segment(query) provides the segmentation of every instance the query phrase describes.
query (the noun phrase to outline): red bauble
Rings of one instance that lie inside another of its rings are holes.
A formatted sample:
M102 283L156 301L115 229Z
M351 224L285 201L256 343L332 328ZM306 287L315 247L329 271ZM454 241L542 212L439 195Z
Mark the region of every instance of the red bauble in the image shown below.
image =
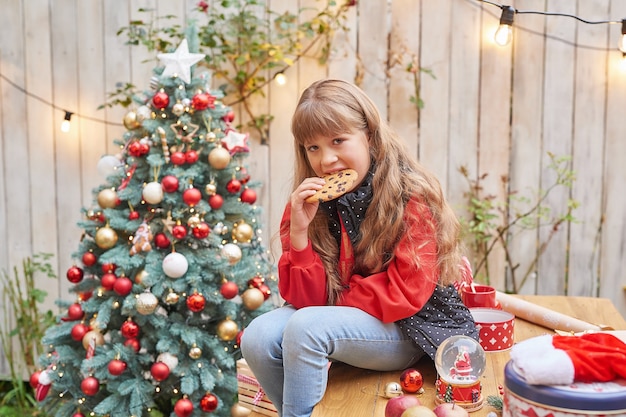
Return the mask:
M169 368L165 363L161 362L156 362L151 366L151 370L150 371L152 376L155 380L160 382L164 380L168 377L170 373L170 369Z
M135 157L140 157L146 154L149 149L150 148L146 149L146 146L142 145L139 141L134 141L127 147L129 154Z
M127 339L133 339L137 337L139 333L140 329L138 324L130 320L126 320L122 325L120 330L123 337Z
M233 194L238 193L241 189L242 185L240 181L236 179L232 179L227 183L226 187L228 191L229 192Z
M213 210L217 210L221 208L224 202L224 200L222 196L218 194L214 194L209 197L208 200L210 206Z
M101 278L101 284L104 289L109 290L113 290L115 284L117 280L117 276L113 273L105 273Z
M95 377L91 376L90 376L86 378L81 382L81 389L84 394L88 396L93 396L98 393L99 387L99 382Z
M154 243L156 247L161 249L165 249L169 247L171 242L170 241L164 233L157 233L154 237Z
M265 280L262 276L258 275L256 275L256 276L249 280L248 281L248 285L249 287L260 288L262 284L263 285Z
M189 399L185 398L181 399L179 399L176 403L174 409L175 414L179 417L189 417L193 412L193 404Z
M234 121L235 117L235 113L232 110L228 112L221 118L227 123L231 123Z
M215 97L214 97L207 93L198 93L192 97L192 105L195 110L201 111L206 109L209 107L214 108Z
M30 376L29 381L30 386L34 389L38 386L39 382L39 376L41 375L41 371L36 371Z
M186 160L185 158L185 154L182 152L177 151L170 154L170 161L175 165L181 165L185 164Z
M210 229L207 223L204 222L200 222L199 224L195 226L192 230L193 235L197 238L199 239L203 239L207 237L210 233Z
M70 334L73 340L82 342L83 339L85 335L89 330L88 326L82 323L77 323L79 324L74 325L72 329Z
M121 296L125 296L129 294L132 290L133 283L132 282L128 277L124 276L120 277L116 280L113 288L116 293Z
M242 193L241 192L240 198L242 202L250 204L254 204L256 202L257 196L256 192L254 190L247 188L245 188Z
M216 410L218 405L218 401L217 397L213 394L206 394L201 398L200 403L200 408L205 412L212 412Z
M406 392L411 393L415 393L419 391L423 385L423 379L422 375L417 369L409 368L402 372L400 378L400 382L402 389Z
M185 226L181 225L177 225L172 228L172 235L177 239L183 239L187 234L187 230Z
M237 335L235 340L237 345L241 345L241 339L243 335L244 331L242 330L240 330Z
M224 298L229 299L231 299L238 295L239 289L236 283L235 283L231 281L226 281L228 282L223 283L220 289L220 292Z
M72 417L85 417L83 413L78 412L74 414L73 413Z
M128 219L131 220L136 220L140 217L139 212L132 210L134 211L130 211L129 214Z
M83 301L83 302L88 300L92 297L93 293L93 291L87 291L83 292L79 292L78 295L79 300Z
M126 370L127 366L127 365L124 361L117 359L113 359L108 365L108 370L111 375L117 376L121 374Z
M139 352L139 351L141 347L140 343L138 339L132 338L134 339L128 339L124 342L124 346L129 347L135 351L135 352Z
M269 298L271 295L271 289L265 284L263 284L257 288L263 293L264 297L265 300L269 299Z
M68 280L72 283L77 283L81 281L82 281L84 274L82 269L76 266L71 266L67 271L66 275Z
M152 99L152 103L156 108L161 109L167 108L169 104L169 96L164 91L160 91L155 94Z
M68 318L70 321L74 321L82 319L84 315L81 304L77 303L74 303L68 307Z
M199 157L198 153L194 150L190 150L185 153L185 160L187 164L192 164L198 161Z
M162 187L165 192L170 193L174 192L178 190L179 182L178 178L176 176L172 175L167 175L162 178L161 183Z
M183 201L188 205L193 207L193 206L197 205L197 203L201 201L202 197L202 195L199 189L195 188L187 188L183 193Z
M187 306L191 311L195 312L199 312L203 310L205 306L206 301L203 295L198 293L194 293L189 296L186 301Z
M97 258L93 252L85 252L82 256L82 261L85 266L89 267L93 266L96 262Z
M102 265L101 269L103 273L113 272L116 270L117 266L116 264L111 263L107 263Z

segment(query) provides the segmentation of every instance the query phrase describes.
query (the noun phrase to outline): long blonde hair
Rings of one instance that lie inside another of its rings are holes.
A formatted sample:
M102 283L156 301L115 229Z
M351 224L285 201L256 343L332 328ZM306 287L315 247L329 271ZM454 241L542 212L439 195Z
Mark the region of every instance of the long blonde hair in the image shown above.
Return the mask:
M354 248L355 272L367 275L385 270L391 259L395 248L405 232L405 206L411 198L428 207L432 216L431 226L435 231L438 251L439 283L446 286L460 277L461 254L459 243L459 222L444 197L439 181L410 155L401 140L382 118L375 105L360 88L345 81L327 79L315 82L304 91L295 110L291 127L294 138L296 155L293 190L305 179L316 175L308 161L304 144L316 135L331 136L362 130L367 134L374 173L372 182L373 196L370 206L377 209L368 211L360 227L360 241ZM337 270L339 254L339 248L336 240L329 231L328 218L323 209L319 211L309 226L308 233L313 247L323 262L327 275L328 301L331 305L335 303L342 289L341 278ZM425 242L414 242L414 261L419 267L418 247Z

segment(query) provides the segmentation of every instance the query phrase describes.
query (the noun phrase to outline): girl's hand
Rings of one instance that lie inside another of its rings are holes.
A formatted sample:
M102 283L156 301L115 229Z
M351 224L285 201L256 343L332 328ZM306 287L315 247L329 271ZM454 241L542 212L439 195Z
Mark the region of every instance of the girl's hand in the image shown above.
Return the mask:
M297 250L302 250L308 245L308 236L307 231L309 225L316 213L319 205L318 201L309 204L305 200L315 194L323 186L325 182L322 178L316 177L312 177L304 180L291 195L290 200L291 209L290 232L291 246Z

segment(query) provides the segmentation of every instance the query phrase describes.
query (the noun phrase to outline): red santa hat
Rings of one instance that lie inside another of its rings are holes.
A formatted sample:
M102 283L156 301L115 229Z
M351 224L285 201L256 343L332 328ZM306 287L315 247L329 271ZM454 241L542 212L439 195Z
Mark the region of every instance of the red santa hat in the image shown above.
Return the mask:
M570 384L574 382L605 382L613 380L619 377L626 378L626 343L609 333L589 333L578 336L544 335L525 340L513 346L510 357L516 368L529 384L554 385L561 385Z

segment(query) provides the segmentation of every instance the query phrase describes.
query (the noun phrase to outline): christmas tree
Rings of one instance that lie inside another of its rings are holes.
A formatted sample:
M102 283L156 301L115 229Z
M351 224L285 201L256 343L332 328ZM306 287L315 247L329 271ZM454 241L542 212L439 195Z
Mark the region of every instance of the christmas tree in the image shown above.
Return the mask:
M276 286L274 270L260 237L260 208L255 205L257 184L251 182L243 161L249 155L248 136L232 128L234 112L222 103L223 93L210 89L210 76L192 74L192 67L205 56L189 52L188 40L194 47L196 41L189 35L173 53L159 54L160 65L155 68L149 90L133 98L137 104L124 116L125 133L119 142L121 154L104 156L97 165L106 182L93 190L94 205L83 209L85 216L79 224L83 231L73 265L66 273L77 299L58 302L63 310L55 325L47 330L42 342L48 352L40 358L41 369L30 378L43 409L53 416L199 416L203 415L230 416L237 402L236 360L240 358L239 343L242 330L252 318L275 306L269 299Z

